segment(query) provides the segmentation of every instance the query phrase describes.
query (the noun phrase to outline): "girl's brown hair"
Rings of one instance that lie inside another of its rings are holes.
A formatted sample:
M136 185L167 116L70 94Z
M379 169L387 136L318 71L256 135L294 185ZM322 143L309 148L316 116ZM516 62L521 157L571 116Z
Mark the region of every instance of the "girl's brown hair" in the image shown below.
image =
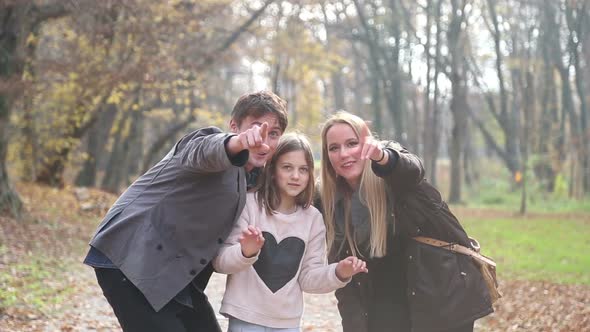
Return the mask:
M280 195L276 187L273 177L276 171L277 162L281 156L287 153L295 151L303 151L305 156L306 162L308 167L309 177L308 183L306 187L300 194L295 197L296 204L305 208L310 206L313 198L314 188L313 173L314 175L314 161L310 143L303 134L290 133L282 136L272 157L266 164L263 171L257 187L256 186L258 204L260 208L265 210L268 215L272 215L276 210L280 204Z

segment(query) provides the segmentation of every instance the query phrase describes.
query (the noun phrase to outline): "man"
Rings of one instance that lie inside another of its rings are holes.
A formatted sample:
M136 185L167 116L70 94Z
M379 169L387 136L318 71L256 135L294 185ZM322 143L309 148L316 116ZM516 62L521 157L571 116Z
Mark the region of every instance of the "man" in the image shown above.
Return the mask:
M212 308L203 292L213 271L210 263L228 235L244 207L248 174L263 166L272 155L287 124L286 102L273 93L264 91L241 96L233 109L229 125L232 133L225 133L214 127L199 129L183 137L161 161L134 182L118 199L104 218L90 243L91 248L84 262L94 268L98 281L124 332L155 331L169 332L184 331L221 331Z

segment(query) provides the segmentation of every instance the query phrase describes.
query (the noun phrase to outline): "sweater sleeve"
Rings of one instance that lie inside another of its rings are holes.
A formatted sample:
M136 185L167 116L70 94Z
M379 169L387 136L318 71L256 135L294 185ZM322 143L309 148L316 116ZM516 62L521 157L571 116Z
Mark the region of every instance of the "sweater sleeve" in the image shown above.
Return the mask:
M218 273L227 274L233 274L241 271L247 268L256 262L258 258L258 253L256 256L248 258L243 256L240 243L238 241L243 229L247 228L250 223L251 225L251 217L254 214L250 210L251 206L247 205L244 209L242 213L227 239L216 257L213 261L213 267Z
M306 251L303 258L300 274L298 280L302 290L308 293L327 293L339 288L344 287L350 280L343 282L336 275L336 263L328 265L327 260L325 229L323 219L319 211L316 211L312 225Z

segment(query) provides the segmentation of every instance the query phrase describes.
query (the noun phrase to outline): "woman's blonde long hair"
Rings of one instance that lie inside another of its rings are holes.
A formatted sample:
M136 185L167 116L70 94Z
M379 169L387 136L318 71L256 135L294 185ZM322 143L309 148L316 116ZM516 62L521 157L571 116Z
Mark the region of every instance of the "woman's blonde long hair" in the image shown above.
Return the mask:
M339 111L331 116L324 124L322 130L322 158L320 180L320 191L327 235L327 242L329 253L332 248L335 236L335 208L337 197L337 192L343 191L345 211L345 235L349 246L355 256L359 254L358 247L350 230L351 205L352 189L343 178L337 175L329 159L327 140L327 131L336 124L345 124L350 126L361 141L365 134L372 135L367 125L360 117L344 111ZM385 255L387 243L387 198L383 179L375 175L371 168L371 161L367 159L361 178L359 189L359 195L361 202L367 206L370 214L370 257L381 257Z

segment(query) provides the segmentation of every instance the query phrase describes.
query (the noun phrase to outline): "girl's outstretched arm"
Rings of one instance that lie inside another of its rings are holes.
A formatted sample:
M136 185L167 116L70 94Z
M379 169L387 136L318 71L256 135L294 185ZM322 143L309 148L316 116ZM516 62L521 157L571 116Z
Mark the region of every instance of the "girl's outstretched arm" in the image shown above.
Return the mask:
M303 260L301 265L301 269L298 280L302 290L308 293L328 293L344 286L350 281L350 278L342 280L337 276L337 263L327 265L326 237L324 222L319 210L314 217L312 225L311 233Z
M343 281L349 280L353 276L359 273L368 273L368 270L366 266L366 262L354 256L350 256L337 263L336 270L336 274L339 279Z

